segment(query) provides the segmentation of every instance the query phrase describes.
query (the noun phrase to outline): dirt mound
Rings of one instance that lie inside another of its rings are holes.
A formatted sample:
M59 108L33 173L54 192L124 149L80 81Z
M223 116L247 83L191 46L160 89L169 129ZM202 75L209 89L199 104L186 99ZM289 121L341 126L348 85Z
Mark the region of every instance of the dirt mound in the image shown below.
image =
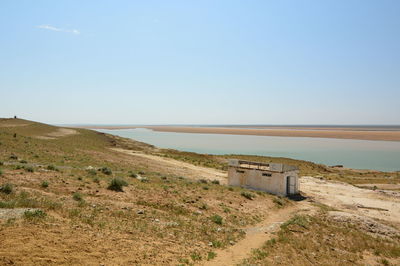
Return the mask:
M380 223L372 219L367 217L349 213L337 211L331 211L327 213L332 217L332 219L338 222L342 222L354 224L358 226L361 230L377 235L392 237L400 236L400 232L394 228Z

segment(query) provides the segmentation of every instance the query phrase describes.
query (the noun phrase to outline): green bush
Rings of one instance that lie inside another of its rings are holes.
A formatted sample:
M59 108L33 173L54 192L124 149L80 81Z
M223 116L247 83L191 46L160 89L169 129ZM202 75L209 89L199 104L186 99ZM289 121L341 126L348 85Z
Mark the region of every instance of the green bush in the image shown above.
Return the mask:
M193 252L190 256L193 261L198 261L202 260L202 258L200 254L196 252L194 254Z
M49 186L49 182L48 181L44 181L41 183L41 187L43 188L47 188Z
M13 191L13 186L11 184L7 183L5 184L4 185L0 187L0 192L7 194L11 194Z
M220 182L219 180L214 180L213 179L212 184L218 184L219 186Z
M92 169L89 169L87 170L88 174L93 176L97 175L97 174L96 170Z
M132 172L132 173L129 174L129 176L133 178L137 178L138 175L137 174Z
M34 168L31 166L27 166L23 168L26 170L24 171L30 172L34 172Z
M24 218L30 220L41 219L46 217L47 215L44 211L40 210L28 210L24 212Z
M3 175L3 171L0 167L0 176Z
M53 171L58 171L58 169L53 165L48 165L47 168L48 170Z
M241 193L241 197L242 196L250 200L252 200L255 196L256 195L250 192L244 191L242 191Z
M112 173L111 169L107 168L108 167L103 167L102 169L101 167L101 172L104 174L109 175L113 174Z
M25 160L20 160L19 162L23 164L26 164L29 163Z
M209 253L208 251L207 260L211 260L215 258L217 254L214 252L210 251Z
M223 218L221 216L217 215L213 215L212 217L211 215L211 220L215 223L221 225L223 221Z
M109 190L111 190L119 192L123 192L123 187L128 185L128 184L125 180L117 178L113 178L115 179L112 179L109 186L108 187Z
M77 201L82 201L83 199L82 193L81 195L79 192L74 192L73 195L73 199Z
M13 160L18 160L18 156L14 154L12 154L9 158Z
M0 161L0 166L4 165L4 162Z

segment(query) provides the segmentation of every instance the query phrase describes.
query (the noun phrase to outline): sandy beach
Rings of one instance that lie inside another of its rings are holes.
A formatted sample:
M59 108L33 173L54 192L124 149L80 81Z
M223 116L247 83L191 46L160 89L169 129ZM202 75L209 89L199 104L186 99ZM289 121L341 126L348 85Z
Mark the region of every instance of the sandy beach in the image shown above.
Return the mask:
M346 139L371 140L390 141L400 141L400 130L392 130L379 128L359 127L277 127L242 128L228 127L201 127L179 126L91 126L86 128L99 129L122 129L145 128L151 129L155 131L169 132L192 133L215 134L251 135L262 136L274 136L297 137L329 138Z

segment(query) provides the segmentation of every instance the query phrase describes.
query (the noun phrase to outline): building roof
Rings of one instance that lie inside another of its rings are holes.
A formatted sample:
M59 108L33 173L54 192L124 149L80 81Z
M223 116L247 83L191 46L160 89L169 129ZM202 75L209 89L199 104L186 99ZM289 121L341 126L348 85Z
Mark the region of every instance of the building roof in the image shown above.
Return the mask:
M280 172L280 173L299 170L298 167L290 165L283 164L277 163L268 163L254 162L235 159L229 159L228 162L228 166L231 167L246 169L251 169L263 171L276 172Z

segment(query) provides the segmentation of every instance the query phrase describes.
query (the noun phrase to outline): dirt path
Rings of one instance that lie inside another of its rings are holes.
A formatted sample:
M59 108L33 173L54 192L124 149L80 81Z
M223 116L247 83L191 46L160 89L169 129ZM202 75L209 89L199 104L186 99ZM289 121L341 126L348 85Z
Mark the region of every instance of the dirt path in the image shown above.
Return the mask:
M202 179L200 178L211 180L218 180L222 184L227 184L227 173L223 171L220 171L216 169L198 166L188 163L176 160L171 158L167 158L154 155L146 154L139 152L117 148L113 148L112 150L139 157L148 159L156 162L163 165L167 168L171 168L180 169L186 174L192 178L197 179Z
M255 227L245 229L246 237L234 245L226 249L218 251L215 259L206 262L200 265L210 266L231 265L236 265L240 263L246 258L250 257L252 249L260 248L265 242L273 237L272 233L276 232L280 229L280 225L301 211L311 211L309 203L303 202L298 202L293 206L278 210L272 213L262 222Z
M301 191L305 192L307 196L311 196L316 201L332 207L346 212L377 219L381 219L391 222L400 223L400 193L392 191L387 192L379 190L374 191L353 186L349 184L338 182L332 182L305 176L300 178Z

